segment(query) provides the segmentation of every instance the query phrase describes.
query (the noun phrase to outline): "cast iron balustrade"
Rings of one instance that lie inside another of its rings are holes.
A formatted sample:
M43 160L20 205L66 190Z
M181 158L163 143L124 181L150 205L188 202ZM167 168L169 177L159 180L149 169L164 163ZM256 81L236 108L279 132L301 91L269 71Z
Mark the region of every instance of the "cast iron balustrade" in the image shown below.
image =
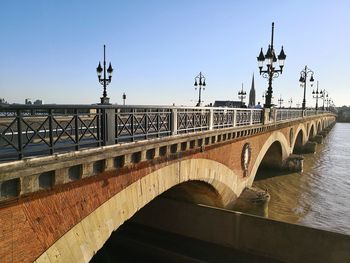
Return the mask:
M28 156L52 154L56 152L78 150L82 148L96 146L94 147L103 146L103 137L101 133L101 122L103 109L92 106L81 106L61 105L59 106L36 106L32 107L24 106L9 106L0 108L0 160L15 159L21 159Z
M136 106L96 105L9 105L0 107L0 162L41 155L51 155L55 153L79 150L85 148L97 147L119 143L124 143L189 133L263 124L263 109L257 109L198 107ZM276 122L300 118L324 113L326 111L317 111L310 109L304 111L297 109L276 109Z
M299 109L276 109L277 114L276 121L286 120L293 119L302 118L303 116L303 111Z
M201 108L195 107L197 108L178 108L176 109L177 117L177 124L173 124L177 126L177 133L186 133L200 131L204 131L209 129L209 122L210 112L209 108Z
M132 108L126 107L122 108L116 108L116 114L115 112L116 120L116 132L115 130L116 140L115 138L116 143L135 141L143 139L149 139L157 137L169 136L171 132L171 126L170 128L171 118L171 109L167 108L152 108L134 107Z

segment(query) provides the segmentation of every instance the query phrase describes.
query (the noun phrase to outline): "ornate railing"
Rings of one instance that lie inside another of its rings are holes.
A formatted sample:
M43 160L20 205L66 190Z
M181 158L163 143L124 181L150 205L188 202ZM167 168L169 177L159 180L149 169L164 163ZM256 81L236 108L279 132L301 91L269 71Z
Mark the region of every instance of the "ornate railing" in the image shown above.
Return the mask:
M213 111L213 128L216 129L224 128L229 127L234 127L236 124L235 113L236 115L236 110L232 109L223 109L225 110L220 109L216 109L214 110Z
M283 121L292 119L303 118L305 115L306 117L318 115L329 112L330 111L319 109L320 110L310 109L303 110L301 109L276 109L276 121Z
M148 139L156 137L169 136L171 133L171 109L163 108L148 108L137 107L133 108L117 108L115 114L115 139L116 143L134 141L144 139Z
M303 112L302 110L294 109L277 109L276 112L276 121L287 120L291 119L302 118L303 116Z
M65 151L78 150L85 147L98 146L104 145L101 130L102 109L91 107L74 107L70 106L58 107L60 106L43 108L23 107L14 107L0 108L0 159L20 159L26 156L52 154L57 151Z
M0 107L0 161L19 159L31 156L53 154L57 152L77 150L88 147L95 147L119 143L123 143L167 136L233 127L237 127L253 125L260 125L264 123L262 109L223 108L205 107L176 107L154 106L125 106L103 105L11 105L4 107ZM323 111L288 109L277 109L274 114L267 115L269 119L266 123L277 122L325 113Z
M210 111L209 109L185 108L179 108L177 109L176 110L177 120L175 126L176 124L177 129L177 133L186 133L198 131L204 131L209 129L209 125Z

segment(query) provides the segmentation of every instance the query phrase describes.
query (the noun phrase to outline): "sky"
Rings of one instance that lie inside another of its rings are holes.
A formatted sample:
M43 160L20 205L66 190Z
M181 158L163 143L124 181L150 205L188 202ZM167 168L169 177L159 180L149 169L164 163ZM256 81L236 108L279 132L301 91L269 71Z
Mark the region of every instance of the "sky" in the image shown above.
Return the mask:
M206 88L201 95L205 104L219 100L238 100L238 93L243 82L245 91L249 93L253 73L255 77L256 100L263 103L262 94L267 88L267 79L260 76L256 59L262 46L265 53L271 38L271 22L275 23L274 45L277 55L283 45L287 57L283 73L273 81L274 104L281 96L285 107L289 106L288 101L291 97L294 105L302 103L303 90L299 83L300 72L306 65L314 71L314 78L319 81L319 87L326 90L337 106L350 105L350 91L348 78L350 74L349 60L350 38L350 1L344 0L292 0L288 1L230 0L127 0L123 1L69 0L52 1L46 0L1 0L0 5L0 97L11 103L23 103L26 98L33 100L41 99L46 103L69 104L90 104L99 102L103 89L97 80L96 69L98 62L103 60L103 45L106 44L106 61L111 62L114 69L112 81L106 89L112 103L122 104L122 93L127 95L126 103L136 105L195 105L198 100L198 92L194 88L194 79L201 71L206 78ZM314 106L316 101L312 97L312 87L307 86L307 106Z

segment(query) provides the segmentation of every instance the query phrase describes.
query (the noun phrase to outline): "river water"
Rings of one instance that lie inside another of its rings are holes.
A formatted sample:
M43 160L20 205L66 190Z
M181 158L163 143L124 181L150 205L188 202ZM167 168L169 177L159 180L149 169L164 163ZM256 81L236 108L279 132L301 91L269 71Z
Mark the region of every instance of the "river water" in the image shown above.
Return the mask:
M325 139L322 145L317 145L317 153L304 155L304 170L302 173L282 174L272 174L273 177L260 179L255 181L253 185L263 189L268 189L271 197L270 201L265 209L265 216L272 219L309 226L341 233L350 234L350 123L337 123Z

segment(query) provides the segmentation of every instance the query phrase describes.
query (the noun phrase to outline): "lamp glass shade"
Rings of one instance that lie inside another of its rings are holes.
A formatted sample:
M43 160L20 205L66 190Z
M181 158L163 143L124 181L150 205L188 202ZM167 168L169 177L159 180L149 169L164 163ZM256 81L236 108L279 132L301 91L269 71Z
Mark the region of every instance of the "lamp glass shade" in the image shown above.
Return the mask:
M279 65L282 69L284 66L284 64L285 60L279 60Z
M265 56L267 66L268 66L272 65L273 57L272 51L271 50L271 46L269 45L268 49Z

